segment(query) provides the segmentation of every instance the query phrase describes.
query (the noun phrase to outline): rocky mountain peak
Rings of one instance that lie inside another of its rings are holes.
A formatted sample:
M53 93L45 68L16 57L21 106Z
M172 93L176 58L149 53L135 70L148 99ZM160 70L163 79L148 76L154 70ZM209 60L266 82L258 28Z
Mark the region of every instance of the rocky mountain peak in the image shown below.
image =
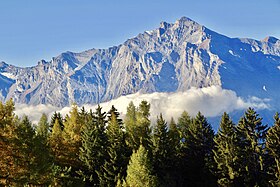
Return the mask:
M280 40L272 36L269 36L265 38L261 41L265 42L275 44L280 41Z
M110 100L120 96L140 92L144 93L161 92L172 92L185 91L193 87L205 87L214 85L233 90L239 95L244 96L253 95L259 97L273 98L274 103L280 105L279 93L280 89L273 84L280 81L279 71L280 57L280 49L279 40L271 36L261 42L256 40L248 39L229 38L213 31L186 17L182 17L174 23L161 22L160 27L146 32L128 40L123 44L107 49L92 49L78 53L68 51L55 57L49 62L42 60L35 66L31 68L19 68L0 62L0 73L2 77L0 82L3 86L0 90L0 100L6 100L12 97L17 103L38 104L51 104L57 106L66 106L74 102L80 105L97 103ZM266 90L262 89L265 85Z

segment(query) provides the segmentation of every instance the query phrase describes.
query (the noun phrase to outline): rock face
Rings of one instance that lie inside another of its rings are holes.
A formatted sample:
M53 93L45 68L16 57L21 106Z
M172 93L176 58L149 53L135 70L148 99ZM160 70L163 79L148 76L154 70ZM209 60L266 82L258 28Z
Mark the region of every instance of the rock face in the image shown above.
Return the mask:
M280 40L273 37L268 37L260 41L249 39L230 38L214 32L186 17L182 18L173 23L162 22L159 28L152 31L147 31L127 41L123 44L107 49L93 49L79 53L65 52L48 62L42 60L35 67L20 68L0 62L0 100L4 101L12 97L16 103L39 104L51 104L57 106L67 106L74 102L79 105L86 104L92 104L110 100L117 97L137 92L147 93L158 92L171 92L184 91L192 87L205 87L218 84L224 88L234 90L241 96L254 96L272 99L274 104L280 104L279 94L280 88L277 84L280 82Z

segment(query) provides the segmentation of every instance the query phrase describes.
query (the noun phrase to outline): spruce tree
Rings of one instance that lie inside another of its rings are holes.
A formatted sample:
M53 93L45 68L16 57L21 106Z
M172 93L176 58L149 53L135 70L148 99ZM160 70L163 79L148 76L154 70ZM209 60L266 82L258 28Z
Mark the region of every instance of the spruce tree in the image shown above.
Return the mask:
M244 184L248 186L261 186L265 185L265 178L264 161L263 163L264 157L264 148L267 126L262 124L262 120L253 108L249 108L245 113L243 117L241 117L237 126L238 140L240 151L236 164L238 164L240 168L240 176Z
M127 147L125 139L125 131L123 126L122 121L119 117L119 114L113 105L111 109L108 113L108 126L106 132L106 133L108 140L108 145L107 149L108 157L105 161L103 168L104 172L102 174L104 175L101 175L100 180L102 180L102 185L105 186L116 186L118 181L119 180L124 179L127 165L128 163Z
M211 171L211 166L213 159L212 149L214 144L213 140L214 136L214 132L210 124L208 123L206 118L199 112L198 112L197 116L193 119L186 133L186 139L181 141L184 141L185 146L187 167L187 174L186 172L187 178L187 184L191 186L215 186L215 179Z
M139 105L137 112L136 118L138 135L138 142L136 142L137 148L141 144L147 149L150 149L151 143L151 139L150 134L151 136L151 130L150 128L151 122L149 118L150 116L150 105L147 101L143 100ZM141 139L141 142L140 141Z
M151 144L150 139L150 135L151 131L150 126L151 123L149 118L150 116L150 104L146 101L143 100L139 105L139 106L136 110L136 108L132 101L127 108L127 111L125 119L125 126L128 133L127 139L128 145L129 146L131 150L136 150L139 148L140 144L140 140L141 140L143 145L148 150Z
M131 101L128 106L124 121L126 130L127 132L127 141L128 147L132 150L130 151L139 149L137 144L139 141L137 132L136 119L136 108L133 102Z
M82 131L81 137L82 139L82 143L79 154L79 158L82 162L85 168L82 174L87 182L93 185L99 185L100 183L98 176L101 176L103 172L103 168L102 167L107 157L107 137L105 132L106 120L106 113L102 112L102 108L98 105L91 121L88 121L85 125Z
M52 129L52 131L49 138L49 142L52 153L54 156L55 164L58 165L62 165L64 166L68 163L65 163L64 154L64 148L62 136L62 131L61 126L58 119L56 119Z
M169 138L168 133L167 124L165 120L163 118L161 113L160 115L157 119L157 122L153 130L152 140L153 144L153 150L152 148L153 156L153 161L154 169L157 174L160 184L160 186L174 186L173 182L174 182L171 176L172 163L171 156L172 151L170 150L175 148L173 147L169 147L171 146L171 142Z
M48 138L50 134L50 127L48 122L47 115L44 113L43 113L38 123L36 130L38 135L39 135L45 138Z
M149 155L147 150L146 150L144 146L140 145L138 150L133 152L130 159L129 164L127 168L127 175L124 186L129 187L144 187L142 186L149 187L154 187L158 186L158 181L156 176L154 175L151 160L148 155Z
M169 166L171 166L171 168L169 170L172 180L174 184L173 186L179 186L180 182L183 180L179 178L182 176L182 178L183 178L181 170L183 165L180 155L180 136L178 127L173 118L171 118L169 126L168 134L170 151L169 156Z
M269 181L272 186L280 186L280 122L279 113L276 113L274 117L275 123L274 121L274 125L268 130L266 137L266 149L268 153L270 160L268 161L270 161L268 165L268 171L271 176L271 180Z
M58 120L58 122L60 126L61 129L63 130L64 129L63 118L60 112L57 112L55 111L51 118L50 126L50 130L51 132L56 120Z
M10 182L14 180L14 174L17 173L17 168L15 164L14 158L13 156L16 150L14 144L13 140L15 136L15 132L17 121L14 114L14 104L11 99L5 103L0 102L0 186L8 186Z
M240 184L238 179L239 175L239 168L235 161L239 158L238 157L239 147L237 146L238 142L238 140L236 136L236 129L232 121L227 113L224 113L221 119L220 124L217 135L214 137L215 147L213 151L214 153L214 159L216 163L217 171L216 173L218 178L218 182L219 186L238 186L242 185L242 183Z
M24 116L22 120L17 127L15 131L16 136L14 140L16 148L14 157L16 160L16 164L18 169L16 174L14 178L14 182L19 185L25 185L30 184L37 185L41 185L45 183L47 179L47 175L50 171L51 165L52 164L50 155L47 147L45 141L41 141L40 137L36 136L35 130L32 126L32 124L29 120L27 116Z

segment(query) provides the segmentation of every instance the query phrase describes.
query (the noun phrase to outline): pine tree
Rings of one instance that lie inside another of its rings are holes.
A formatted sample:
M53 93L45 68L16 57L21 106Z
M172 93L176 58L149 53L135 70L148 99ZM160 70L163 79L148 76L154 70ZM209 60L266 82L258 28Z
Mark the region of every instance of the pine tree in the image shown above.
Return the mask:
M125 123L125 127L128 135L127 137L127 141L128 147L132 150L136 150L138 149L137 144L139 142L139 138L137 133L136 118L136 108L133 102L131 101L128 106L124 122Z
M77 105L72 105L72 106L71 110L69 114L70 114L64 124L64 128L63 131L64 135L64 139L68 142L70 142L74 144L79 144L80 140L80 138L81 130L82 126L79 114L78 107Z
M139 106L136 110L136 108L132 101L127 108L127 113L125 119L125 126L128 133L127 140L128 146L129 146L131 150L136 150L138 149L140 145L140 141L142 141L143 146L148 150L151 144L150 139L151 130L150 127L151 123L149 118L150 116L150 104L148 104L148 102L143 100L139 105Z
M171 166L171 168L169 170L170 176L171 174L171 179L174 185L171 186L179 186L180 182L181 180L182 182L181 175L183 179L185 177L183 176L182 175L182 170L181 168L183 164L182 165L180 154L180 136L178 128L173 118L171 118L169 126L168 134L170 151L169 156L169 166Z
M211 163L213 160L213 156L212 151L214 143L213 140L214 136L214 132L210 124L208 123L206 118L199 112L198 112L197 116L193 119L186 133L186 138L184 141L186 154L187 170L188 168L187 177L187 183L191 186L215 186L215 179L211 172Z
M97 175L101 176L103 172L103 168L102 167L107 157L107 137L105 133L106 119L105 121L106 115L102 112L102 108L98 105L94 114L92 120L85 124L84 128L83 128L81 137L82 139L82 143L79 154L79 158L84 165L85 169L82 174L89 184L99 185L100 182Z
M275 123L274 121L274 126L271 127L268 131L266 137L266 149L270 158L271 158L270 162L268 166L269 167L268 171L269 173L272 177L273 178L269 181L272 186L280 186L280 122L279 113L276 113L274 117Z
M265 174L263 162L264 156L264 149L265 139L267 127L266 125L262 125L262 117L261 119L254 109L250 108L245 112L245 115L240 119L237 127L238 139L239 147L241 151L236 162L239 165L241 174L239 174L244 184L248 186L263 186L265 182Z
M103 186L116 186L118 181L119 180L124 179L127 165L128 163L127 147L125 139L125 133L122 121L119 117L119 114L113 105L111 109L108 113L108 125L107 129L106 134L108 138L108 146L107 151L108 155L108 159L106 159L104 164L103 167L104 172L103 173L100 180L102 180Z
M158 182L156 177L153 173L153 170L150 158L148 156L148 152L145 148L144 146L140 145L139 149L136 152L134 151L130 159L129 164L127 168L127 175L126 179L125 184L124 186L131 187L144 187L142 186L149 187L154 187L158 186Z
M238 140L236 136L236 129L232 121L227 113L224 113L221 119L220 126L217 135L214 137L215 147L213 151L214 153L214 159L216 163L217 170L218 182L219 186L240 186L243 184L238 183L239 171L238 173L239 168L237 167L236 162L238 155L239 150L237 144L238 144Z
M147 101L143 100L139 105L136 115L136 120L138 135L138 142L135 142L138 148L141 143L146 149L150 149L151 145L151 139L150 134L151 136L151 130L150 128L151 122L149 118L150 116L150 105Z
M59 165L60 164L61 164L65 166L66 164L63 158L64 158L64 153L63 155L64 150L63 143L62 135L62 131L61 126L58 119L56 119L52 129L52 131L49 138L49 142L51 149L53 156L54 154L55 164Z
M44 113L43 113L38 123L38 125L36 129L38 135L39 135L45 138L48 138L50 134L50 130L49 132L50 127L48 122L47 115Z
M179 143L177 151L177 161L176 165L177 171L175 172L177 177L177 181L180 187L181 186L185 185L187 179L186 174L187 173L188 173L189 168L187 164L188 156L188 150L186 142L186 139L190 138L189 137L189 130L191 123L192 120L189 114L185 111L183 111L183 112L179 118L178 117L178 122L176 126L172 126L174 127L174 133L179 135Z
M31 122L29 121L28 117L24 116L22 120L16 129L15 132L16 135L14 140L16 148L14 157L16 160L16 164L18 169L16 175L15 173L14 179L15 183L20 185L31 184L39 185L43 185L51 168L51 164L52 164L50 155L47 147L44 141L41 141L40 137L36 136L35 130L32 126Z
M154 169L157 174L160 184L160 186L174 186L170 171L172 167L172 160L169 158L173 155L171 155L172 151L170 150L175 148L173 147L169 147L171 146L170 141L168 134L167 124L165 120L163 118L161 113L160 116L157 118L157 122L154 128L152 139L153 141L153 150L152 148L153 154L153 161Z
M8 186L10 182L14 179L14 173L16 173L17 169L14 160L13 155L15 151L14 146L13 139L15 135L14 134L17 122L14 113L14 104L11 99L4 104L0 101L0 187L1 185L6 186Z
M185 111L183 111L183 112L179 118L178 119L178 124L177 124L179 132L180 138L182 140L186 139L187 137L187 133L190 125L192 121L190 115Z
M61 113L55 111L51 118L50 126L50 130L51 132L56 120L58 120L58 122L62 131L64 128L63 119Z

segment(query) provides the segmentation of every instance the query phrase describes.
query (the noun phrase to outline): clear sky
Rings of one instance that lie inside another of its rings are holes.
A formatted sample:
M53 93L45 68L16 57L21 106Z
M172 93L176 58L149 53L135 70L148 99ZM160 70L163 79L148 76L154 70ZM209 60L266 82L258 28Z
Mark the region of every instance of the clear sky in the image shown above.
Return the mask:
M133 37L146 30L156 29L161 21L173 22L183 16L186 16L211 29L222 34L232 37L247 37L257 39L262 39L268 36L272 36L280 38L280 0L141 0L137 1L129 0L0 0L0 61L19 66L31 66L36 65L39 60L44 59L48 61L53 57L58 55L63 52L68 51L78 52L93 48L105 48L123 43L127 39Z

